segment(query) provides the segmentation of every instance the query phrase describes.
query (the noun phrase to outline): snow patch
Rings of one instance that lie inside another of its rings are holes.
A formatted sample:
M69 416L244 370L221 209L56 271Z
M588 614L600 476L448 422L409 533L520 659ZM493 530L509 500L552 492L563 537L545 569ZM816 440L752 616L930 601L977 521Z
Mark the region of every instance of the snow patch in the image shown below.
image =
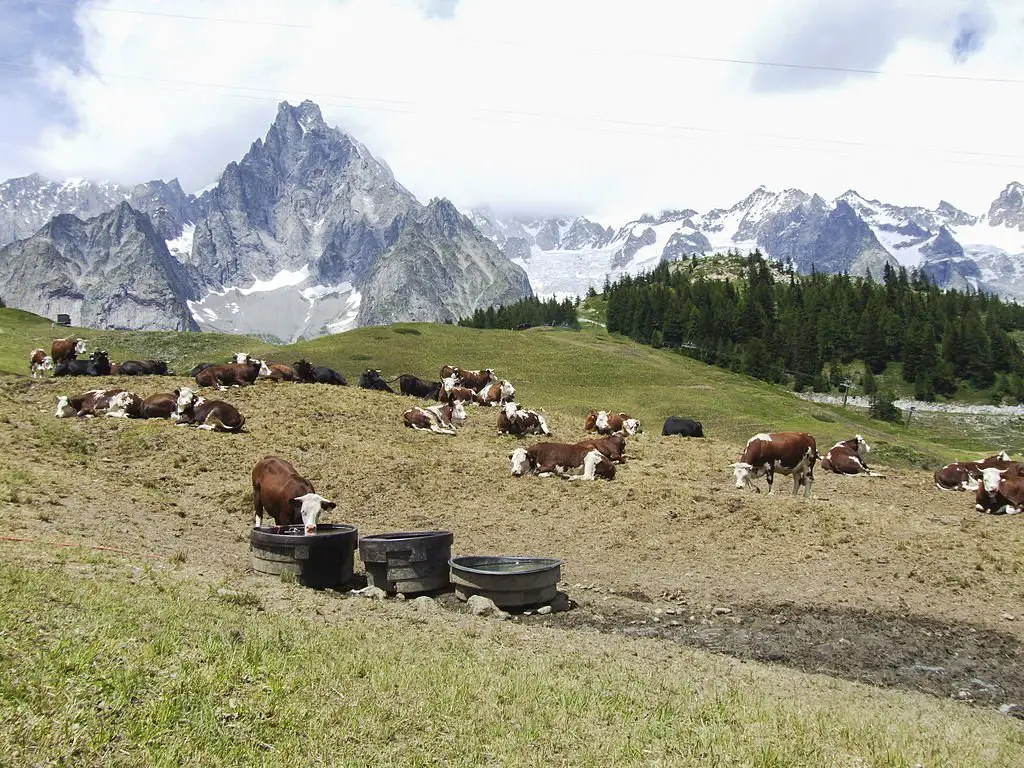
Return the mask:
M168 251L180 259L191 255L196 226L192 223L186 223L178 238L165 241Z
M235 290L246 296L253 293L273 291L283 288L298 285L309 278L309 265L305 264L299 271L281 270L268 280L262 280L254 275L255 281L249 288L236 287L228 290Z

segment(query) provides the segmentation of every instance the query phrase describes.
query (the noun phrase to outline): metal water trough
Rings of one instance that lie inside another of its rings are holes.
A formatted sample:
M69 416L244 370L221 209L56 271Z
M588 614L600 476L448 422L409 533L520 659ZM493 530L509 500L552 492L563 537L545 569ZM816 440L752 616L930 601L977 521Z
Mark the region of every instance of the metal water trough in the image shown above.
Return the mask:
M354 568L354 554L358 537L357 527L346 524L319 524L315 534L306 536L303 525L287 526L265 526L252 529L251 538L252 561L254 572L273 575L294 574L298 582L306 586L318 588L336 587L346 583L352 579Z
M359 540L359 552L366 571L368 584L392 593L413 594L441 589L449 585L448 563L454 538L452 532L443 530L395 532L366 536Z
M461 556L450 559L451 577L457 597L463 601L474 595L481 595L489 598L500 608L513 608L548 603L556 597L562 559L510 556Z

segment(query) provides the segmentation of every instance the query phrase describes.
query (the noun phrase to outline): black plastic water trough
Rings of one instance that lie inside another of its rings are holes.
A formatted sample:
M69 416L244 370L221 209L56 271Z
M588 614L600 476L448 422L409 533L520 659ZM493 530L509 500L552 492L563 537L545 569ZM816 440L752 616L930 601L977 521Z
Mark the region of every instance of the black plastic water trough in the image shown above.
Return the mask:
M365 568L369 585L378 587L390 593L412 594L431 591L447 587L449 583L448 563L454 538L452 532L443 530L394 532L365 536L359 540L359 552Z
M461 556L450 559L451 577L457 597L463 601L474 595L480 595L490 598L498 607L522 607L549 602L557 596L557 585L561 578L560 569L563 561L559 559L515 556Z
M323 588L341 586L352 579L354 568L354 554L358 537L357 527L346 524L319 524L315 534L306 536L303 525L287 526L265 526L252 529L251 542L253 570L259 573L274 575L293 574L298 582L308 587Z

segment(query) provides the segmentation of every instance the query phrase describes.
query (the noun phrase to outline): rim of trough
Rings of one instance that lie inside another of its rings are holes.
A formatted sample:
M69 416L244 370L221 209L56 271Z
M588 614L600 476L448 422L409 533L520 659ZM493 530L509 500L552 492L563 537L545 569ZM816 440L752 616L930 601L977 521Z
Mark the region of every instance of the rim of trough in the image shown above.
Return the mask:
M399 542L407 540L420 540L430 537L446 538L451 537L452 541L454 537L453 531L439 529L435 530L389 532L384 533L361 536L360 541L377 542L385 541L392 542Z
M465 572L491 576L515 576L538 573L558 568L564 565L564 560L556 558L528 556L506 555L499 556L483 555L461 555L449 559L449 565L454 569ZM513 572L492 570L466 565L461 562L467 560L482 560L496 565L500 563L519 564L535 563L536 567L526 570L518 570Z
M316 534L306 535L302 524L283 526L268 526L252 527L251 539L259 538L274 543L294 542L311 543L319 541L325 541L346 536L358 536L358 529L355 525L343 523L323 523L318 525ZM282 533L286 530L298 530L294 533Z

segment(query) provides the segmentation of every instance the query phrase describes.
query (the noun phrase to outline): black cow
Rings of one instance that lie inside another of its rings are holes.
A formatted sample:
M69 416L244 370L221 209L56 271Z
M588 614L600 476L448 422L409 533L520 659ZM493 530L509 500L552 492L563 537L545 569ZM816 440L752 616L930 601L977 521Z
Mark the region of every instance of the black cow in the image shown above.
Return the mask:
M169 375L166 361L150 360L139 361L135 360L121 362L118 373L125 376L152 375Z
M295 363L292 366L300 383L316 383L343 386L347 386L347 382L343 375L329 367L315 366L303 359Z
M199 373L203 370L207 368L212 367L216 363L207 362L203 362L196 365L191 371L189 375L193 378Z
M675 416L669 416L663 425L662 436L679 435L685 437L704 437L702 425L700 422L692 419Z
M111 374L111 367L107 352L98 349L88 360L66 360L56 366L53 376L105 376Z
M360 375L359 383L359 387L379 391L384 391L395 394L386 381L382 378L379 370L371 369L367 369L364 373Z
M441 381L432 382L426 381L414 375L410 374L404 374L399 377L400 391L403 395L437 399L437 394L441 387Z

